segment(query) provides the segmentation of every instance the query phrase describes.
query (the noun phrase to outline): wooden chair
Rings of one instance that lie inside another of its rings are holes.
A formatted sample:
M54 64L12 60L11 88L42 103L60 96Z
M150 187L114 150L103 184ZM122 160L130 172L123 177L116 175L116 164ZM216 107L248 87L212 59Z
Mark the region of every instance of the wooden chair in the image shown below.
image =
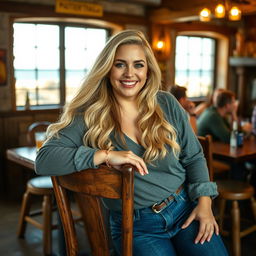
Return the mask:
M212 139L210 135L206 135L205 137L201 136L197 136L198 139L202 147L206 160L209 173L210 180L213 181L213 174L214 176L213 169L213 162L212 145Z
M230 171L230 166L224 162L223 161L215 160L213 159L212 155L212 151L211 147L212 139L210 135L208 135L204 137L202 136L198 136L198 138L200 142L204 152L207 162L209 170L210 178L212 181L214 176L214 175L219 174L225 173Z
M251 185L246 182L233 180L216 180L218 188L220 204L219 207L219 214L218 218L220 231L222 235L231 235L232 241L232 246L233 256L241 256L241 238L251 233L252 232L256 231L256 203L254 197L254 189ZM254 223L249 227L242 231L240 227L241 222L240 215L240 211L238 202L243 200L251 200L251 205L252 211L254 218ZM208 156L213 153L211 147L212 140L210 134L205 137L197 136L202 146L208 165L212 165L212 157ZM231 232L226 231L223 227L225 214L226 201L230 200L232 204L231 209ZM210 176L213 180L213 175L212 168L210 168Z
M50 176L41 176L30 179L27 183L26 191L23 196L20 216L18 225L18 229L17 234L19 238L23 238L26 230L27 222L42 230L43 232L43 251L44 255L51 255L52 246L51 242L52 238L52 230L57 228L57 225L52 225L52 214L53 208L52 204L54 193L51 178ZM35 145L35 131L45 131L50 123L48 122L37 122L30 125L28 129L27 137L29 145ZM33 201L31 196L43 196L42 209L32 212L30 211ZM33 218L39 215L42 215L43 217L42 223Z
M27 135L27 141L30 147L31 146L35 146L36 144L35 137L35 133L38 132L45 132L47 128L51 123L47 121L38 121L40 122L35 122L31 124L28 128Z
M68 175L52 177L53 186L58 207L63 226L68 256L74 256L78 255L78 244L70 207L70 203L67 194L68 191L72 191L77 199L82 215L91 247L92 253L95 256L109 256L108 238L102 212L101 197L116 199L122 199L122 256L132 256L133 222L133 205L134 183L134 168L126 164L120 171L102 166L97 169L89 169Z

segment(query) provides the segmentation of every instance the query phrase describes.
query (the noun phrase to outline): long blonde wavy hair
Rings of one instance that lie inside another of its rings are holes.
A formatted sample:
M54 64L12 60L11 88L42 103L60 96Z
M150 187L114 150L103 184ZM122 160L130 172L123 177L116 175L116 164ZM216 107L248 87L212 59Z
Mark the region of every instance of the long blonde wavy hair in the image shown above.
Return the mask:
M163 112L157 102L157 94L161 85L161 72L150 46L142 32L134 30L126 30L118 33L111 38L97 58L96 61L85 80L74 97L71 102L65 105L63 113L57 123L50 125L47 132L49 138L58 135L58 131L69 125L73 120L76 114L80 113L84 113L84 120L88 130L83 137L84 145L95 148L104 149L114 148L110 139L110 135L113 131L120 138L124 138L120 124L120 111L118 103L114 96L108 75L112 67L117 49L120 45L129 44L136 44L141 46L144 50L148 65L148 74L147 81L137 97L137 104L139 111L139 115L137 124L138 128L141 133L141 144L145 149L144 160L149 163L159 158L165 157L168 151L167 144L171 147L176 157L180 151L180 147L176 141L177 137L175 129L165 120Z

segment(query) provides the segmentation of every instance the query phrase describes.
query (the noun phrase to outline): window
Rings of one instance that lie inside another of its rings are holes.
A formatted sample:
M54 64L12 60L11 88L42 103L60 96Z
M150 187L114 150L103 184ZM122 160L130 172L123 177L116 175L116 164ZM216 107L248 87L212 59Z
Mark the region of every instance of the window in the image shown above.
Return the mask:
M207 96L209 92L211 92L214 86L215 61L215 57L216 43L215 39L203 37L195 36L177 36L176 40L175 75L175 84L186 87L188 97L203 97Z
M108 36L108 31L105 29L74 26L62 24L17 23L14 23L14 47L13 51L14 57L14 70L15 82L16 106L21 107L25 105L27 95L30 101L30 106L35 107L45 107L53 105L62 105L71 98L74 93L81 83L88 70L105 44Z

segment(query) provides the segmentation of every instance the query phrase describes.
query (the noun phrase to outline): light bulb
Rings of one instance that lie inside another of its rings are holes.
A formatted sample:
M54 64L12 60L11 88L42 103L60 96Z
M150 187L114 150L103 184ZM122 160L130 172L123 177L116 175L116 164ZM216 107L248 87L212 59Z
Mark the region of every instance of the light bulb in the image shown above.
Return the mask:
M215 14L216 18L224 18L225 16L225 9L224 5L220 4L218 4L215 9Z
M200 21L207 22L205 21L210 21L210 19L211 11L207 8L205 8L201 10L200 15Z
M242 19L241 18L241 10L236 6L234 6L230 9L229 14L229 19L234 21Z
M164 42L161 40L159 40L156 45L157 49L159 49L159 50L163 48L164 46Z

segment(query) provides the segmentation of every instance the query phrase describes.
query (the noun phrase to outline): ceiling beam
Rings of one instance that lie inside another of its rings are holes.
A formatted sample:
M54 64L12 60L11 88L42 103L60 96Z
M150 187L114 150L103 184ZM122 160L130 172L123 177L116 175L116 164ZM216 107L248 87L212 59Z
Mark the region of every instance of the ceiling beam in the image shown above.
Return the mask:
M160 8L156 10L150 12L150 18L151 22L156 23L162 24L166 24L176 22L182 22L199 20L199 15L198 17L199 10L173 11L167 8Z

